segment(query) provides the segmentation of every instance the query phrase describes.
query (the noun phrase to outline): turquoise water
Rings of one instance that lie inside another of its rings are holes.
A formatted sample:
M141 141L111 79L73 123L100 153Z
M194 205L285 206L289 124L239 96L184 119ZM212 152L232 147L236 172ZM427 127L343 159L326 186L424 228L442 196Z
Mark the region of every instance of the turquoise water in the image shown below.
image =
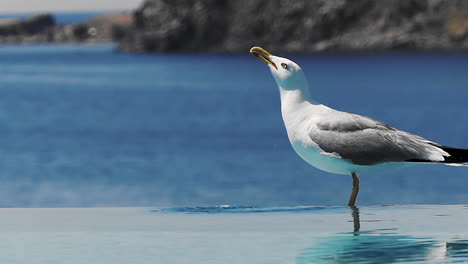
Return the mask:
M259 207L251 209L226 206L191 208L91 208L41 209L0 209L0 233L2 237L0 244L0 262L5 263L176 263L204 264L219 263L233 264L254 263L258 264L351 263L466 263L468 259L468 235L467 230L468 206L376 206L355 208L339 207Z
M287 139L280 116L278 91L266 66L247 53L234 55L176 54L135 55L114 53L115 46L4 46L0 49L0 207L136 206L203 206L215 204L234 204L250 206L345 205L351 188L351 178L318 171L301 160L292 150ZM468 54L405 53L401 54L359 54L291 55L304 69L311 84L311 92L318 101L339 109L364 114L447 145L467 148ZM394 172L361 176L360 205L396 204L467 204L468 169L439 166L417 166Z

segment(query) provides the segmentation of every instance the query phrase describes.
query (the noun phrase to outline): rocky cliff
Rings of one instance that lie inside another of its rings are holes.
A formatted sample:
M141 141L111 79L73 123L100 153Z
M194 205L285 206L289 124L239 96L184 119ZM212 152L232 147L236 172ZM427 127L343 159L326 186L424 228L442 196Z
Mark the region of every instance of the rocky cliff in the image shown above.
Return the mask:
M352 51L397 50L468 50L468 1L464 0L146 0L141 8L134 13L133 24L129 27L119 31L120 47L121 51L141 52L244 52L255 44L279 52Z

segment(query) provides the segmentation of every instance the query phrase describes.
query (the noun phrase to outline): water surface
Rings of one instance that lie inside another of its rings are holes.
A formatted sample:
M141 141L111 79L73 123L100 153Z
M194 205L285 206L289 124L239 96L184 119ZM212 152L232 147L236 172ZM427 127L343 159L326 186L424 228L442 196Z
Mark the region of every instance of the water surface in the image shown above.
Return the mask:
M238 204L263 206L308 205L344 205L351 188L351 177L335 175L320 171L303 162L290 147L281 119L278 90L266 66L249 54L228 55L180 54L120 54L114 52L115 46L35 45L29 46L1 46L0 51L0 188L0 207L112 206L203 206L215 204ZM450 146L467 147L468 54L405 53L401 54L362 54L290 55L303 67L310 82L312 95L320 102L339 109L371 116L398 128L409 131ZM412 168L375 175L362 175L359 204L442 204L467 203L468 171L464 168L437 166L417 166Z
M228 264L255 263L283 264L294 263L461 263L468 261L468 237L466 220L468 216L468 206L380 206L355 208L339 207L260 207L250 208L223 205L214 207L194 208L132 208L0 209L0 232L3 238L0 242L0 261L7 263L198 263L224 263Z

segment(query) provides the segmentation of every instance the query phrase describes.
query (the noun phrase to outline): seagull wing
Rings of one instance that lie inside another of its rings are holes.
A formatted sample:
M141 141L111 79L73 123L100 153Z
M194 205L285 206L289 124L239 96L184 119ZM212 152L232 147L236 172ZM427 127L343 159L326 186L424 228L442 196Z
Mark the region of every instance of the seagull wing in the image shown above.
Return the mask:
M357 165L371 165L386 162L397 162L414 160L437 161L435 162L444 161L444 156L449 156L449 154L443 150L439 144L427 140L421 137L402 131L396 129L388 125L370 118L358 115L334 110L320 118L315 127L310 131L309 135L310 139L320 147L324 152L337 154L342 158L348 160Z

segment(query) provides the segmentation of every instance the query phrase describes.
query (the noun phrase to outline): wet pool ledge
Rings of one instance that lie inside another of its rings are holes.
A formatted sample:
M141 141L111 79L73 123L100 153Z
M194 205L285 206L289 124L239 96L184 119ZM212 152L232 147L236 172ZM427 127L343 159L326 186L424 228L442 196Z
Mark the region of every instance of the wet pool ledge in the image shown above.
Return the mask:
M289 207L223 206L209 207L143 208L42 208L23 209L19 208L0 209L0 231L3 238L0 242L0 261L7 263L221 263L440 263L462 263L468 260L468 205L436 205L374 206L357 208L312 206Z

